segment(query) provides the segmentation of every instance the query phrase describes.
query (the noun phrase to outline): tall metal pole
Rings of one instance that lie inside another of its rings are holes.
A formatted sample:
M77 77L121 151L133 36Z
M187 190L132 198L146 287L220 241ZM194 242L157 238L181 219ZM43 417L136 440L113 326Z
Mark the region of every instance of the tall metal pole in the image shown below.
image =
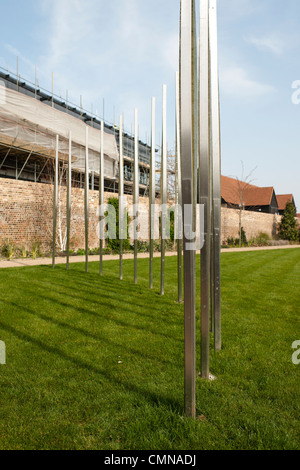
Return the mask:
M165 284L165 250L166 230L167 208L167 134L167 86L163 84L163 95L162 130L162 140L161 163L161 204L162 208L161 213L161 287L160 294L164 296Z
M66 266L68 271L69 269L70 253L70 238L71 216L71 198L72 176L72 134L70 130L69 137L69 150L68 163L67 184L67 266Z
M55 268L56 245L56 236L57 222L58 200L58 182L59 160L59 137L57 134L56 139L56 152L55 163L54 178L53 199L53 238L52 259L52 267Z
M200 198L200 204L204 206L204 227L200 227L202 233L204 233L204 244L201 250L201 346L200 373L202 378L209 379L209 351L210 329L209 321L210 315L210 238L211 216L210 191L210 128L209 105L209 45L208 41L209 37L208 20L208 0L201 0L200 5L200 26L199 91L199 149L200 159L199 176Z
M104 229L103 225L104 211L104 121L101 121L100 136L100 153L99 176L99 197L100 219L99 229L100 244L100 248L99 257L100 255L99 264L99 273L101 277L103 274L103 249Z
M138 278L137 268L138 252L138 239L137 235L138 217L139 192L139 152L138 129L138 111L135 107L135 126L134 149L134 181L133 194L134 216L135 221L134 242L134 283L137 284Z
M124 116L120 115L119 136L119 147L120 151L119 168L119 258L119 270L120 280L123 280L123 247L124 225L124 167L123 144L123 117Z
M196 234L197 227L197 209L198 187L198 178L199 158L198 135L198 98L199 100L198 91L198 58L197 49L198 45L197 38L197 31L196 14L193 14L192 21L192 88L192 103L193 125L192 149L193 159L193 198L194 202L193 213L193 229Z
M183 251L184 253L184 331L185 353L185 369L184 373L185 391L185 414L190 417L195 417L196 406L195 393L195 375L196 371L195 362L195 249L191 246L195 240L192 239L194 204L194 165L193 144L194 100L195 95L193 87L195 81L193 76L195 68L194 63L195 56L194 51L194 39L193 35L196 33L193 27L195 15L195 0L181 0L180 43L180 123L182 186L182 197L184 224Z
M180 104L179 81L179 72L176 72L176 159L175 182L175 192L176 212L175 216L176 224L177 254L178 287L178 303L182 303L182 251L183 247L182 238L182 192L181 188L182 184L181 179L181 153L180 130Z
M88 128L86 125L86 140L85 163L85 263L85 267L86 273L88 273L89 249L89 159L88 136Z
M152 99L152 116L151 147L150 172L149 200L149 240L150 244L149 255L149 288L152 289L153 287L153 265L154 243L154 232L155 210L155 148L155 115L156 101L154 97Z
M214 336L215 351L221 350L221 258L220 254L221 250L221 163L220 140L220 116L219 93L218 51L217 38L217 23L216 0L211 0L209 11L209 37L210 59L211 81L211 104L212 148L212 167L213 177L212 186L212 219L213 241L213 261L214 291L212 292L213 298Z

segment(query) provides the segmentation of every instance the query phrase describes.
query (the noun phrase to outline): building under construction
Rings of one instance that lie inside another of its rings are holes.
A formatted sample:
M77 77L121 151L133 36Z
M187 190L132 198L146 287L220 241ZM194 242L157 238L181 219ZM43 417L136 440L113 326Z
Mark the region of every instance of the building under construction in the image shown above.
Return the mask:
M70 131L72 136L72 187L84 188L85 157L86 144L89 150L89 167L90 189L98 190L99 186L100 152L100 121L91 114L45 91L34 85L24 82L18 77L0 71L0 178L13 179L46 184L52 184L54 176L54 164L56 145L56 136L59 135L59 157L60 167L66 166L68 159ZM108 192L118 192L119 131L117 126L104 123L104 189ZM133 179L134 137L125 133L123 137L124 155L124 181L126 194L132 194ZM139 169L140 195L144 196L148 194L149 182L150 156L151 149L148 145L139 141ZM88 144L86 140L86 129L87 125L89 130L88 135Z

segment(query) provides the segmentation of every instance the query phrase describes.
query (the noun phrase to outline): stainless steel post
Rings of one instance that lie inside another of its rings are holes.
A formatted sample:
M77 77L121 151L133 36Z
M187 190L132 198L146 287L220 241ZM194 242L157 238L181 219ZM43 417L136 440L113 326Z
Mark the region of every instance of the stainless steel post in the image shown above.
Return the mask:
M219 93L218 51L217 38L217 23L216 0L210 0L209 17L209 37L210 59L211 81L211 115L212 137L212 169L213 173L212 192L212 204L213 214L212 218L213 230L213 264L214 278L213 305L214 309L213 313L214 319L214 342L216 351L221 350L221 258L220 254L221 250L221 163L220 140L220 116Z
M139 190L139 150L138 127L138 111L139 110L135 109L135 126L134 149L134 181L133 194L134 216L135 221L134 246L134 283L137 284L138 280L138 262L137 264L138 258L138 238L137 236L138 218Z
M58 183L59 161L59 137L57 134L56 139L56 152L55 163L54 178L53 199L53 238L52 259L52 267L55 268L56 246L56 238L57 222L58 200Z
M199 77L199 145L200 162L199 173L200 204L204 206L204 220L205 226L200 228L201 232L204 232L204 244L201 250L201 342L200 373L202 378L209 379L209 351L210 329L209 321L210 317L210 230L211 222L210 218L211 214L210 195L210 128L209 109L209 50L208 37L209 33L208 24L208 0L201 0L200 5L200 22Z
M99 272L101 277L103 274L103 249L104 231L103 224L104 212L103 208L104 204L104 123L105 122L101 121L100 140L100 151L99 174L99 208L100 212L99 217L100 215L99 227L100 247L99 258L100 256L99 263Z
M162 125L162 138L161 161L161 204L162 208L161 213L161 287L160 294L164 296L165 286L165 250L166 230L167 208L167 134L167 86L163 84L163 102Z
M123 117L124 116L120 115L119 136L119 156L120 154L119 163L119 272L120 280L123 280L123 247L124 225L124 167L123 144Z
M155 113L156 101L154 97L152 99L152 120L151 143L151 148L150 171L149 199L149 240L150 244L149 255L149 288L152 289L153 287L153 264L154 242L154 233L155 211L155 155L156 151L155 146Z
M85 163L85 191L84 195L85 203L85 269L86 273L88 273L88 269L89 253L88 254L89 246L89 159L88 136L88 128L86 125L86 140Z
M180 131L180 115L179 108L180 110L179 93L179 74L180 73L176 72L176 159L175 182L175 192L176 212L175 216L176 226L177 254L177 261L178 283L178 303L182 303L182 251L183 247L182 238L182 192L181 188L182 184L181 179L181 154Z
M181 0L180 43L180 122L182 185L182 200L183 206L184 228L183 250L184 254L184 327L185 349L185 369L184 373L185 383L185 414L190 417L195 417L196 406L195 399L195 375L196 371L195 366L195 250L191 248L191 244L194 240L189 239L187 232L191 232L193 228L194 198L194 157L193 153L194 105L193 103L195 95L193 87L195 83L193 75L195 70L194 63L195 56L194 51L194 36L196 33L193 27L195 15L195 0ZM186 220L188 214L190 215L189 220Z
M69 137L69 150L68 163L67 184L67 266L66 266L68 271L69 269L70 253L70 239L71 217L71 198L72 176L72 134L70 130Z

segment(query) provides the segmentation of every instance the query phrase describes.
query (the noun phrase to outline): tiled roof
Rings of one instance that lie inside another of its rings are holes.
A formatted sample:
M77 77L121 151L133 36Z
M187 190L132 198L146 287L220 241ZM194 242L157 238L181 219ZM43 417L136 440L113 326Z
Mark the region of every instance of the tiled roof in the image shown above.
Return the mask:
M286 195L277 195L278 209L281 210L285 210L287 202L293 202L293 196L292 194L288 194Z
M222 197L228 204L237 205L244 204L245 207L258 206L267 206L271 204L272 198L274 191L274 187L267 187L261 188L251 184L239 181L236 179L223 176L221 178L221 189Z

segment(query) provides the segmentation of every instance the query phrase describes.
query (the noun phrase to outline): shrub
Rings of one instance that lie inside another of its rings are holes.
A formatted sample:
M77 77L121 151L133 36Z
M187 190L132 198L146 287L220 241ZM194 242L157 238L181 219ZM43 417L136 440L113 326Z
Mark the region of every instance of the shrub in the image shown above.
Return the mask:
M33 259L36 259L37 257L41 257L42 255L41 251L40 242L39 240L34 240L32 243L32 255Z
M108 238L107 241L107 248L112 250L114 252L119 252L120 248L119 229L119 199L117 198L111 198L108 200L108 204L114 207L116 215L116 221L115 219L116 229L116 239L112 239ZM128 250L130 246L129 237L129 225L130 219L127 211L125 211L125 217L127 217L127 233L122 234L127 238L123 239L123 250ZM108 219L108 224L106 225L113 225L114 221L110 219L110 215L107 211L104 216L109 218Z
M284 240L295 241L299 240L298 239L299 235L297 227L296 214L296 210L294 206L291 202L288 202L285 209L281 222L279 226L279 237Z
M256 245L261 246L268 246L270 241L270 239L269 235L263 232L260 232L258 236L254 239Z
M242 246L247 246L248 244L246 235L245 231L243 227L241 227L241 242Z
M228 246L233 247L235 246L235 239L233 237L229 237L226 242Z
M26 258L27 256L27 251L25 246L22 246L20 249L21 256L22 258Z
M2 245L1 248L1 255L10 260L13 256L15 252L15 248L13 244L8 240L5 240Z

